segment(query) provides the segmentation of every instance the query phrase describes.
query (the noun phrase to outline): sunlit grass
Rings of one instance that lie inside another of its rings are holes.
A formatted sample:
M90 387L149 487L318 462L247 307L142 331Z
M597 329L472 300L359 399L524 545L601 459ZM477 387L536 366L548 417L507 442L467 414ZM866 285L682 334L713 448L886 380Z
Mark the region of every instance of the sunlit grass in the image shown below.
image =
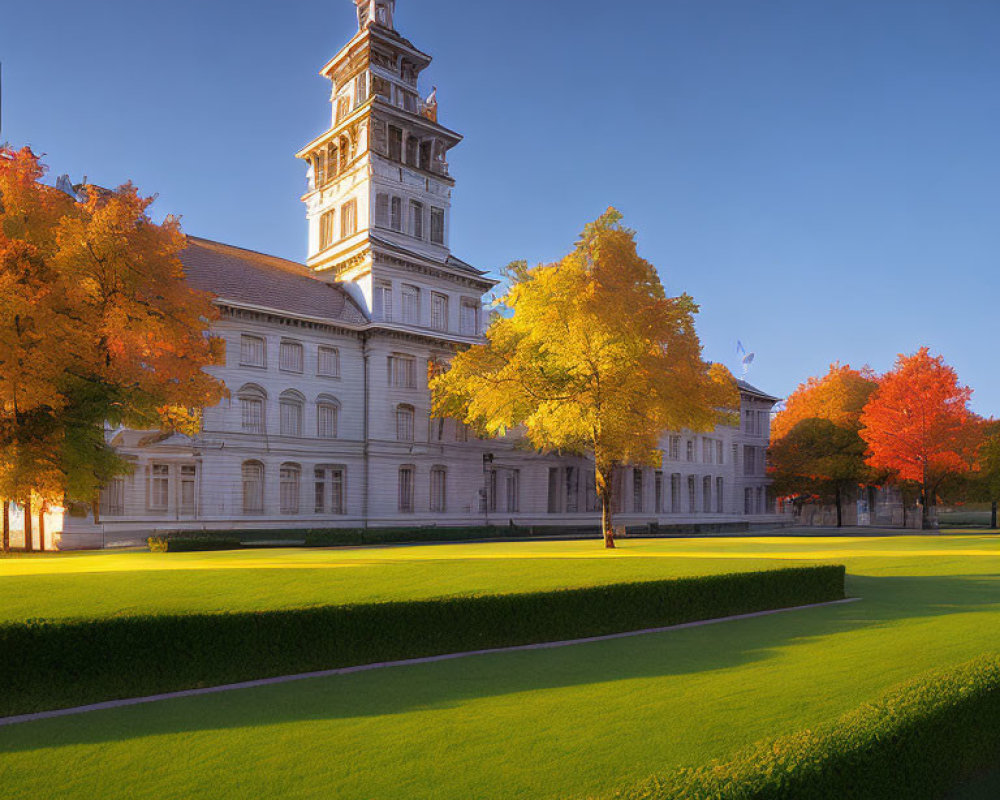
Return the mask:
M40 559L35 575L8 571L30 559L0 562L0 602L24 614L31 603L64 613L329 602L536 588L815 562L847 563L849 592L862 602L631 639L539 652L498 655L165 703L0 730L0 766L5 796L79 798L267 797L418 798L556 798L585 796L678 764L698 763L759 739L827 723L888 687L927 669L956 664L985 652L1000 652L1000 539L988 536L823 539L631 540L613 554L587 542L153 556L135 553ZM6 587L10 578L20 585L21 596Z

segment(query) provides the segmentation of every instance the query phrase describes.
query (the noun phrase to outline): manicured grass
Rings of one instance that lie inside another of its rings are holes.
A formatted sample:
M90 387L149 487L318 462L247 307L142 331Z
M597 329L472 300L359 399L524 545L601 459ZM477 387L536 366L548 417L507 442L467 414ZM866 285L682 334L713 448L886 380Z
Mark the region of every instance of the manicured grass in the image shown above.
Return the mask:
M200 608L283 602L281 585L294 588L293 604L566 586L589 582L820 562L848 564L848 591L863 602L557 650L505 654L388 670L165 703L0 729L0 772L6 797L186 797L549 798L597 795L675 764L698 764L761 739L825 724L891 686L928 669L953 665L1000 648L1000 539L984 536L854 539L629 540L619 552L605 553L593 542L400 548L373 551L171 555L154 557L137 554L74 557L57 560L15 559L0 563L0 576L29 568L38 584L21 571L21 590L39 598L36 586L59 595L44 599L47 614L117 613L145 602L158 609L173 602L119 571L129 562L145 567L144 580L160 577L159 593L170 587L204 587L209 597L189 596L182 603ZM113 579L103 558L116 558L119 582L104 585L120 598L72 597L96 578ZM61 590L54 570L61 570L75 588ZM11 617L33 616L20 599ZM1 606L13 596L3 577ZM256 580L276 572L281 576L262 586Z

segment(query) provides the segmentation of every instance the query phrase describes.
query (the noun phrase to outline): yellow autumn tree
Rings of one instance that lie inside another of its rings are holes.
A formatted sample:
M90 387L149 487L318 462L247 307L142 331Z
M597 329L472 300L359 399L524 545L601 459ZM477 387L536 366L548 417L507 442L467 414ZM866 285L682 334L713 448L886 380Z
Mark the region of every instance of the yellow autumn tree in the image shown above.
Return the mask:
M559 262L529 268L522 262L508 267L510 286L497 304L501 309L486 333L486 342L457 354L448 370L431 379L435 414L457 418L491 435L502 435L521 426L533 447L594 455L596 488L602 505L602 529L606 546L614 547L611 498L613 473L619 465L658 465L660 436L667 430L709 431L739 404L734 380L724 367L704 362L694 324L697 307L691 296L667 297L653 265L638 255L634 232L622 226L619 212L612 209L586 227L574 250Z

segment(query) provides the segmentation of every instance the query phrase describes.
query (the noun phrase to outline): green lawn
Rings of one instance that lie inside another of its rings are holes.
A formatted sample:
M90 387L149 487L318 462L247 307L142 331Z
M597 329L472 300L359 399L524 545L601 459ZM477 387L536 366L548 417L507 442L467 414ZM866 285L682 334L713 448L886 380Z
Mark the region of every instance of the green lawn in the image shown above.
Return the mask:
M608 554L594 542L483 544L371 550L159 555L127 554L11 559L0 562L0 606L8 618L275 606L528 589L821 561L848 564L850 592L863 602L557 650L479 657L178 701L0 729L0 773L5 797L116 798L252 797L425 798L547 798L585 796L675 765L701 762L759 739L826 723L892 685L930 668L952 665L985 652L1000 652L1000 540L990 536L854 539L632 540Z

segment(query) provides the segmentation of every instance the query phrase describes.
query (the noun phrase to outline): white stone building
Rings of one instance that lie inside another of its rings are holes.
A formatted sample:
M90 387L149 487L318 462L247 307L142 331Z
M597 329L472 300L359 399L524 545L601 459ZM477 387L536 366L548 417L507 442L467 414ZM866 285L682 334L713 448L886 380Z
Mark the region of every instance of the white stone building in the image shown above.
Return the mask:
M226 364L212 370L232 392L228 401L205 411L202 433L193 439L124 430L109 435L135 468L105 490L100 517L66 515L60 546L89 546L98 541L121 542L162 531L214 529L302 529L493 524L599 526L592 467L589 461L517 450L511 441L478 441L457 423L430 418L427 365L479 340L484 324L482 296L495 285L484 273L451 254L449 244L452 188L446 155L462 138L438 122L435 95L422 100L417 78L432 60L394 30L395 0L358 0L359 32L320 72L332 85L332 126L297 154L307 165L308 260L305 265L193 237L181 257L192 285L215 294L222 315L213 332L226 341ZM719 427L712 435L666 434L661 467L622 470L616 493L620 524L680 525L775 521L763 470L773 398L741 382L741 427Z

